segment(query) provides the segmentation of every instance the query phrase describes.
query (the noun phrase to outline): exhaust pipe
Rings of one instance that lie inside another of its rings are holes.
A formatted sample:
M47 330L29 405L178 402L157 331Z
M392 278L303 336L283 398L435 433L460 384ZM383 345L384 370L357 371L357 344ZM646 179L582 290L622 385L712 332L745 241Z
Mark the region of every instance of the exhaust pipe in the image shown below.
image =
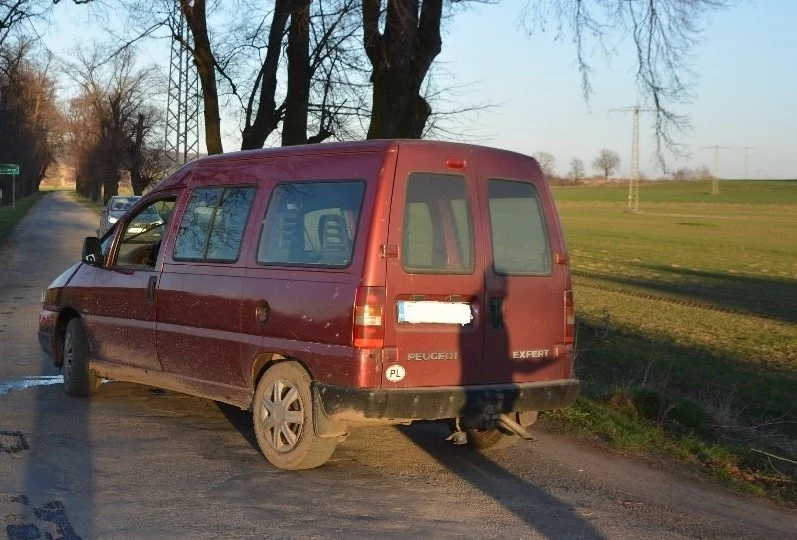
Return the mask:
M516 434L525 440L529 440L531 441L535 440L533 436L531 436L525 428L519 424L507 414L502 414L497 421L498 425L506 430Z

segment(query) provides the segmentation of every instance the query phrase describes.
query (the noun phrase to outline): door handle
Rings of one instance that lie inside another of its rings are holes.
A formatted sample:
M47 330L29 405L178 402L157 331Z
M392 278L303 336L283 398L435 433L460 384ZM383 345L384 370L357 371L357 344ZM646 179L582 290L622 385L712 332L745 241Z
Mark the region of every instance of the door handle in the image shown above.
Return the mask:
M491 320L492 327L495 329L499 329L504 328L503 305L503 298L491 298L489 304Z
M256 317L259 323L262 325L266 323L270 315L270 306L265 300L261 300L256 309Z
M150 276L148 281L147 290L147 299L149 303L154 303L155 301L156 294L157 276Z

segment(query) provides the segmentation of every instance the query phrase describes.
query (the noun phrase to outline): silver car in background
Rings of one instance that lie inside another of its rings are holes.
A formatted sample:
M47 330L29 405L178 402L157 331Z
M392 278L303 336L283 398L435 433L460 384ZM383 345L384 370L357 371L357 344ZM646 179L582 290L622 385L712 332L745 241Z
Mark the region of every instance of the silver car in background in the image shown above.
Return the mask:
M142 197L140 196L113 196L108 201L107 205L101 209L100 223L97 232L98 237L102 238L111 227Z

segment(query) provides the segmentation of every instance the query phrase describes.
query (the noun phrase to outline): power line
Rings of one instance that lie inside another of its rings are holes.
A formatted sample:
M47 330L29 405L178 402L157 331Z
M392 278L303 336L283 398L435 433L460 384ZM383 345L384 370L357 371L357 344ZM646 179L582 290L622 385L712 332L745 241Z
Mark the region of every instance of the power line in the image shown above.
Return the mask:
M653 109L642 108L638 105L620 108L610 109L609 112L633 112L632 125L631 168L629 181L628 212L636 212L639 208L639 113L653 111Z
M712 176L712 182L711 195L719 195L719 186L718 182L719 178L719 151L722 149L733 149L733 147L718 145L713 145L711 146L704 146L700 147L701 149L714 151L714 168Z

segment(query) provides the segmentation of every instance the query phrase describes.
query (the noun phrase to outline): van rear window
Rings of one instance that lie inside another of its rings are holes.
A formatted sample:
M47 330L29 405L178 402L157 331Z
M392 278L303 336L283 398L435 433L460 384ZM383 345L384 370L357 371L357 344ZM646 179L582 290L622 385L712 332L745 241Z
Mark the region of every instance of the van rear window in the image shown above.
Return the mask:
M262 264L305 266L345 267L350 265L365 188L364 181L341 181L337 182L298 182L281 184L276 186L267 210L258 250L257 261Z
M551 258L544 218L538 192L533 184L515 181L489 179L488 184L488 193L494 269L497 274L508 275L548 275L551 271Z
M405 206L402 259L405 270L414 273L470 273L474 270L473 251L473 230L471 212L465 179L461 176L425 173L414 173L409 176Z

